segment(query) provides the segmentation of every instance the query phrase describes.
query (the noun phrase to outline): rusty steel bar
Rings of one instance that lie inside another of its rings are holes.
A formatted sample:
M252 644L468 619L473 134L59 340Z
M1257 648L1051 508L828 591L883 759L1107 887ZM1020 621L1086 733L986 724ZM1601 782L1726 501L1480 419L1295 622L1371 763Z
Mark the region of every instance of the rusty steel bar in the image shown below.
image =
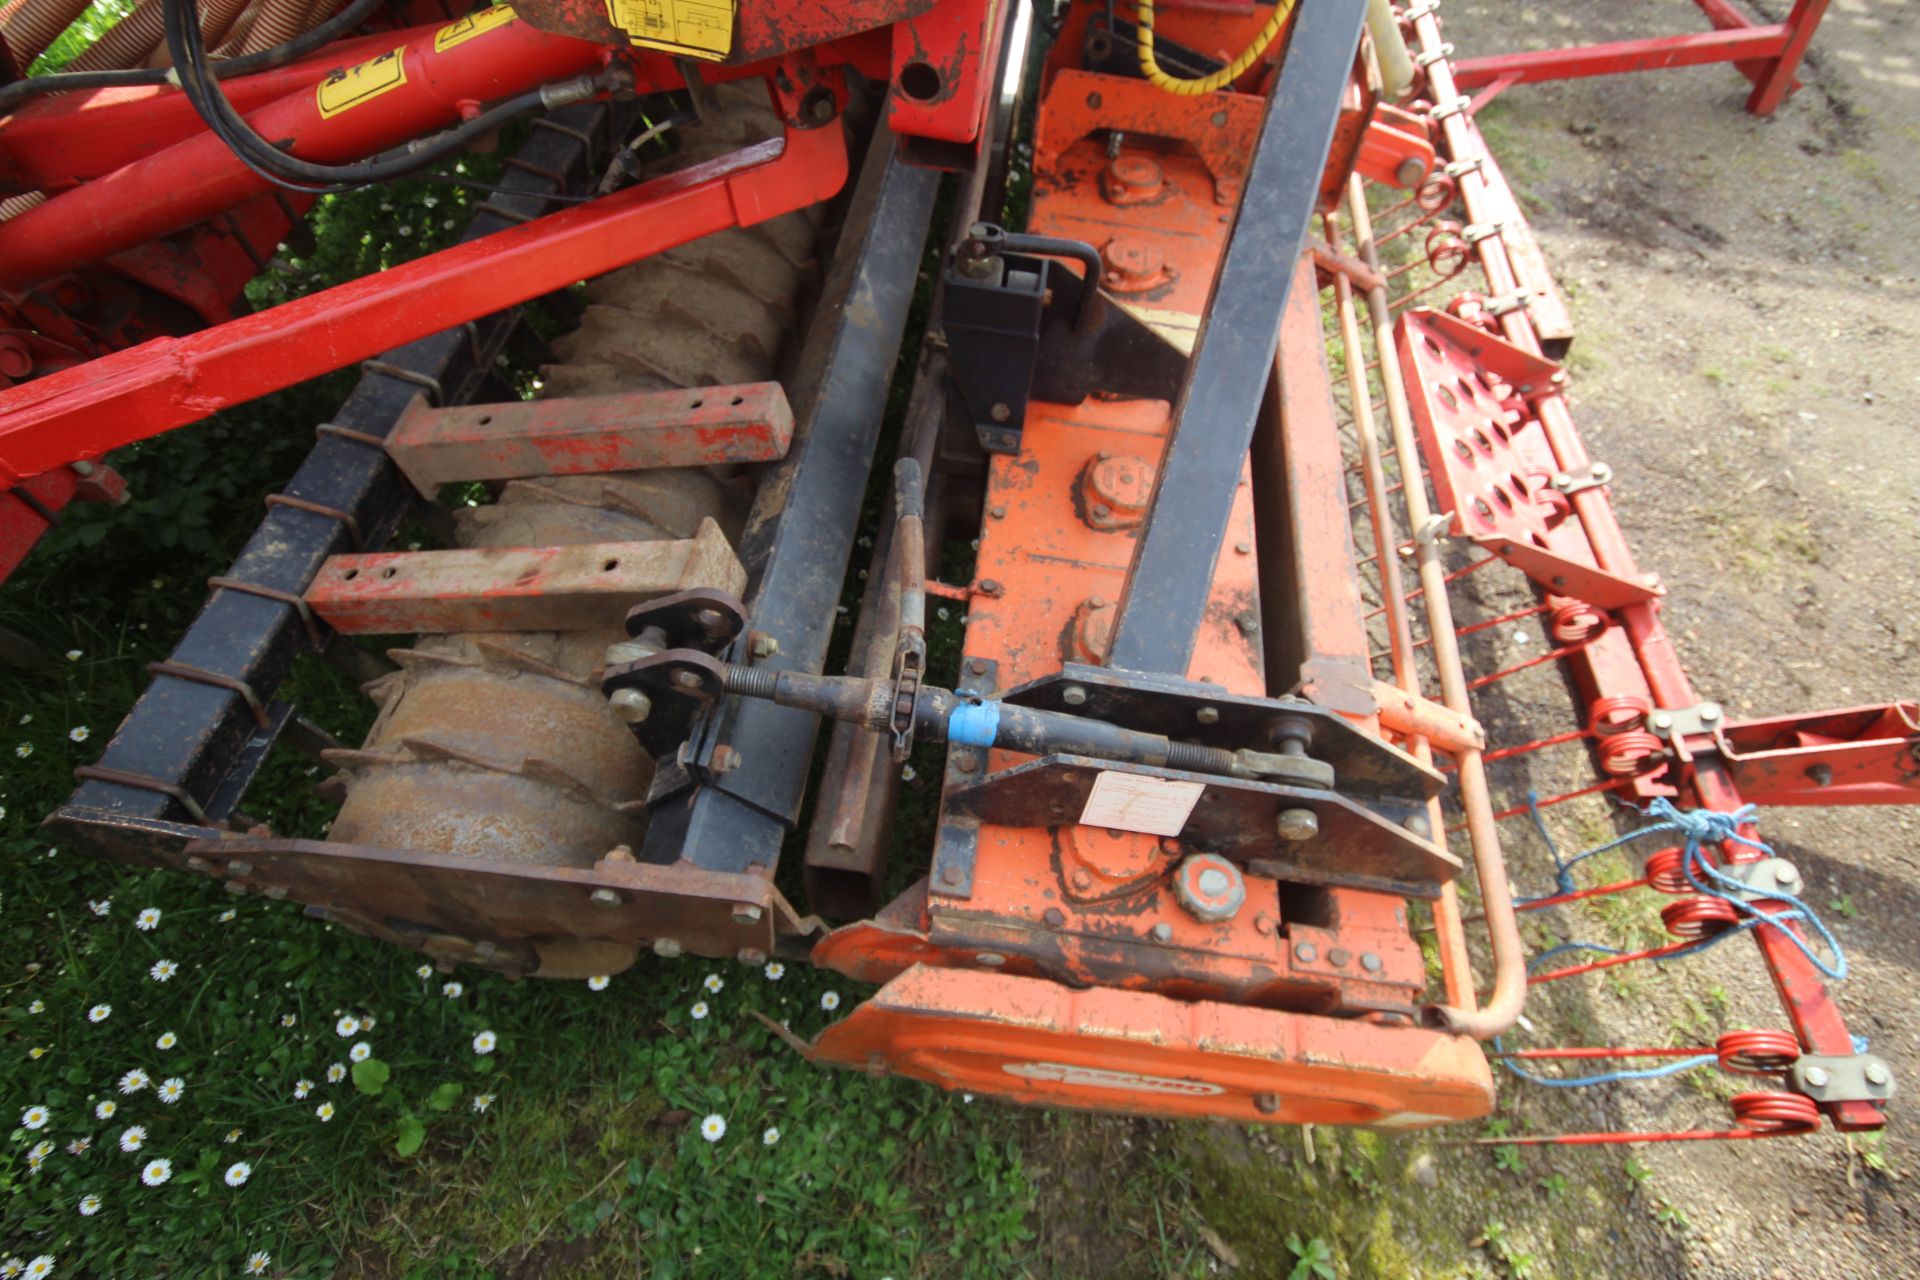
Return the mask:
M1509 1029L1524 1005L1526 986L1525 958L1479 750L1465 749L1456 757L1461 798L1487 920L1495 967L1493 988L1485 1005L1476 1010L1466 1003L1450 1004L1432 1010L1445 1028L1480 1038L1491 1038ZM1445 705L1470 717L1472 710L1445 585L1446 572L1434 543L1417 537L1433 516L1424 486L1411 483L1403 491L1411 527L1415 532L1416 555ZM1401 475L1418 474L1420 456L1405 387L1395 357L1390 303L1384 288L1367 290L1368 307ZM1379 258L1366 205L1365 180L1356 176L1349 181L1348 204L1361 259L1378 272ZM1444 896L1435 908L1437 923L1447 906Z
M793 414L779 382L432 408L417 397L384 444L390 456L424 497L432 499L444 483L768 461L784 458L793 432Z
M617 629L633 605L655 596L705 586L737 594L745 588L745 574L718 524L708 517L692 539L532 547L486 548L331 556L306 592L307 604L327 624L342 634L398 634Z
M1361 358L1362 348L1354 298L1354 276L1338 272L1334 277L1335 305L1354 410L1354 419L1389 636L1395 688L1407 697L1420 698L1421 691L1397 556L1384 551L1398 543L1386 499L1385 478L1379 451L1371 396ZM1442 980L1448 1005L1464 1007L1473 999L1474 982L1456 886L1449 880L1432 908L1442 964ZM1428 800L1428 820L1437 840L1445 842L1444 815L1438 795ZM1406 745L1422 765L1431 765L1434 756L1429 737L1416 735ZM1329 252L1343 257L1337 218L1329 213L1323 223ZM1385 283L1376 270L1370 270L1366 288L1385 290Z

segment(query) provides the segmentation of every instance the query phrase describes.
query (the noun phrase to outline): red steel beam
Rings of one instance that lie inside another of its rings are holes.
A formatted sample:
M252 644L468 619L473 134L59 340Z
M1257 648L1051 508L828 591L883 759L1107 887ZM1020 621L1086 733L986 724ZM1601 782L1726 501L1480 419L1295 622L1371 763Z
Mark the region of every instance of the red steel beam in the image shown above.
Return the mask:
M1748 112L1765 117L1771 114L1796 85L1796 74L1814 33L1828 6L1828 0L1797 0L1785 23L1790 33L1776 60L1772 62L1766 75L1757 84L1747 103Z
M421 493L431 500L444 483L765 461L784 458L792 435L793 415L780 383L756 383L680 390L430 408L421 397L414 400L385 441L388 453Z
M1796 32L1786 24L1772 25L1615 42L1561 49L1502 54L1460 61L1455 67L1454 86L1462 91L1483 87L1502 79L1518 84L1730 61L1780 58Z
M845 182L849 159L838 123L812 130L789 129L784 140L770 141L294 301L178 339L161 339L31 382L0 395L0 483L8 483L199 420L213 413L723 229L760 223L833 196Z

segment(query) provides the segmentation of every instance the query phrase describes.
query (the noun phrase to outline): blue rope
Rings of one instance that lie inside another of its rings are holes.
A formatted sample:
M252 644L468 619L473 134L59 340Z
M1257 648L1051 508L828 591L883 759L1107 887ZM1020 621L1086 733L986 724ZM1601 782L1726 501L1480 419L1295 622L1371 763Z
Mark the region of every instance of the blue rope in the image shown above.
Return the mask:
M1775 856L1767 844L1740 834L1737 827L1755 822L1758 808L1750 803L1729 814L1708 810L1682 810L1665 797L1654 797L1646 811L1655 823L1601 844L1563 861L1541 818L1535 794L1529 792L1529 808L1556 864L1556 894L1575 892L1570 870L1582 861L1646 837L1673 832L1684 836L1682 869L1695 893L1727 902L1743 919L1727 930L1655 959L1662 961L1700 953L1738 934L1765 925L1774 925L1828 981L1844 981L1848 971L1846 956L1837 939L1807 902L1776 888L1764 896L1788 904L1787 910L1767 914L1750 905L1742 895L1744 886L1715 867L1706 854L1706 846L1731 840L1768 856ZM1801 935L1783 926L1791 920L1804 921L1832 956L1831 964L1821 958ZM1529 964L1530 971L1545 959L1575 949L1621 954L1617 950L1583 943L1568 943L1542 954ZM1516 899L1516 907L1540 899Z
M1530 1083L1551 1087L1572 1088L1629 1081L1662 1078L1718 1061L1717 1054L1708 1053L1676 1060L1660 1066L1638 1069L1627 1069L1580 1077L1554 1077L1537 1075L1517 1065L1512 1059L1501 1058L1503 1065L1516 1076ZM1493 1041L1497 1056L1503 1051L1500 1038Z

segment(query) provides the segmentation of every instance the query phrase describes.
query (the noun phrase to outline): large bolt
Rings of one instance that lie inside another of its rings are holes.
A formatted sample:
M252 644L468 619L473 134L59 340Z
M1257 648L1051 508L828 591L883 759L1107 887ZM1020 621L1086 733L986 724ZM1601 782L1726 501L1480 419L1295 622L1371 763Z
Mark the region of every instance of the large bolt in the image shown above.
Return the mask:
M628 724L643 723L651 713L651 700L643 691L632 688L622 688L609 695L609 705L614 715Z
M1818 1066L1810 1066L1804 1073L1804 1080L1807 1085L1814 1088L1823 1088L1829 1084L1831 1077L1827 1070Z
M1069 706L1080 706L1086 703L1088 696L1086 689L1079 685L1067 685L1062 692L1062 701Z
M1427 170L1424 162L1418 157L1410 156L1401 162L1396 171L1396 179L1401 186L1410 188L1416 186L1425 178Z
M1379 973L1383 967L1383 962L1377 954L1370 952L1364 952L1360 958L1362 967L1370 973Z
M1303 842L1318 835L1320 827L1316 812L1303 808L1289 808L1281 811L1276 821L1277 831L1282 839L1291 842Z
M1706 703L1701 705L1698 712L1700 720L1704 723L1709 724L1719 720L1722 714L1721 709L1717 704Z
M1150 931L1150 935L1155 942L1164 944L1172 938L1172 931L1170 926L1163 922L1154 925Z
M1877 1086L1885 1086L1891 1082L1891 1074L1887 1067L1878 1063L1872 1063L1865 1068L1864 1073L1866 1080L1870 1083Z
M1317 949L1312 943L1300 942L1294 948L1294 957L1302 963L1312 963L1316 960L1318 955Z

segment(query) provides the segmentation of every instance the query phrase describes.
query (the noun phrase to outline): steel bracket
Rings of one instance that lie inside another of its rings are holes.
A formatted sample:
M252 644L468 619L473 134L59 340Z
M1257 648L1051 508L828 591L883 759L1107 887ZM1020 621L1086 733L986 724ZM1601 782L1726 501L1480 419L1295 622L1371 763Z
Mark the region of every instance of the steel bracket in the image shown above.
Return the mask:
M1805 887L1797 868L1790 861L1776 857L1768 857L1755 861L1729 864L1716 868L1721 876L1740 883L1748 896L1762 898L1775 896L1779 893L1798 895Z
M1449 42L1430 49L1427 49L1413 55L1412 60L1414 65L1423 69L1438 61L1451 57L1455 51L1455 45Z
M971 898L981 818L961 810L953 801L961 789L977 782L986 769L987 751L981 748L953 745L948 747L943 781L942 810L936 834L930 873L930 892L948 898ZM998 662L992 659L974 658L967 660L958 691L989 698L999 691Z
M1551 484L1556 491L1569 496L1590 489L1611 484L1614 474L1610 465L1603 462L1592 462L1584 466L1570 471L1556 472L1551 478Z
M1788 1082L1791 1087L1822 1104L1849 1102L1881 1102L1892 1099L1897 1093L1896 1079L1886 1060L1869 1052L1844 1056L1803 1055L1788 1071Z
M1703 702L1689 707L1656 709L1647 716L1647 726L1655 735L1671 741L1679 738L1715 734L1722 725L1724 714L1723 708L1715 702Z

